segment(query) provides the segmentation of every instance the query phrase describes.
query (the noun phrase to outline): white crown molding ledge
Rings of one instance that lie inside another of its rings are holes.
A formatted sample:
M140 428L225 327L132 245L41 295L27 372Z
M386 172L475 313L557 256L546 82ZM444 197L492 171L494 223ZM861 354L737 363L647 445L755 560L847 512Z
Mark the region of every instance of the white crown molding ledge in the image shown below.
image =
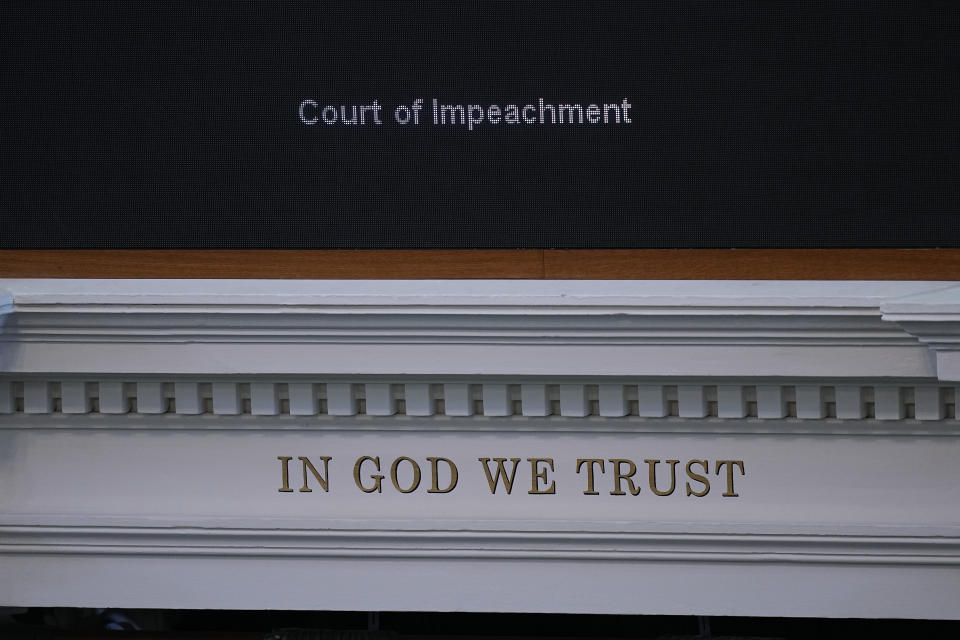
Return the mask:
M943 381L960 381L960 286L949 286L925 292L886 301L881 306L883 320L899 325L931 349L935 355L937 377Z
M508 281L0 280L0 290L7 290L7 319L0 334L0 359L4 372L22 374L260 374L378 376L692 377L922 379L956 380L956 310L960 287L937 282Z
M0 290L0 318L1 318L14 310L13 301L13 296L9 291Z

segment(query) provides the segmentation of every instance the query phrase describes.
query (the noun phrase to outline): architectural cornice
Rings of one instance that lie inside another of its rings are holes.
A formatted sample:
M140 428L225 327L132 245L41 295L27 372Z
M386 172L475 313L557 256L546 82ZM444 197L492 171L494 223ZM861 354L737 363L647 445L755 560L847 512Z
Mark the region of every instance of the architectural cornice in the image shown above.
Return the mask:
M957 514L960 284L942 282L1 280L0 304L0 583L0 604L7 606L443 610L463 608L465 592L475 610L666 614L956 618L960 525ZM511 464L517 487L498 489L488 464Z
M960 286L949 286L884 302L881 306L882 317L884 321L897 324L930 348L935 357L937 375L940 380L949 381L960 381Z
M10 373L267 374L377 376L652 376L933 379L944 370L929 354L927 345L944 350L944 314L936 315L936 340L904 322L896 304L946 306L959 289L937 282L519 281L367 281L5 280L0 285L12 293L14 310L0 333L3 367ZM923 296L935 295L935 302L923 303Z
M528 380L518 383L452 377L446 380L377 379L368 381L222 377L202 382L192 378L46 378L34 376L0 379L0 428L69 429L237 429L284 430L309 427L314 430L343 429L343 417L352 419L351 429L392 431L412 428L445 431L466 426L450 419L465 419L470 429L498 428L472 419L512 419L512 431L571 431L702 432L705 427L716 433L863 433L956 435L960 425L955 416L959 389L953 385L876 382L868 385L839 381L772 383L768 381L639 380L586 384L580 381ZM174 418L191 418L187 423Z
M551 532L535 531L470 531L291 529L241 529L229 530L191 527L21 526L0 523L0 555L75 555L200 557L295 558L356 558L518 559L548 561L592 560L639 561L829 564L861 564L960 567L960 539L953 537L918 537L891 535L778 535L747 533L707 534L676 532L652 533Z
M0 290L0 322L2 322L2 317L14 311L14 300L12 294L4 290Z

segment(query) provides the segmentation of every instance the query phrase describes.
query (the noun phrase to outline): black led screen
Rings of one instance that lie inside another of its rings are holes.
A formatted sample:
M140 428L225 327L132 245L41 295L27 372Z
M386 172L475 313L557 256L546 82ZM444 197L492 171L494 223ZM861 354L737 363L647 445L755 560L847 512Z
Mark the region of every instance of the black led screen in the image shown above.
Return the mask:
M960 247L960 185L958 181L960 16L955 3L881 2L409 2L4 2L0 7L0 159L0 248L452 248Z

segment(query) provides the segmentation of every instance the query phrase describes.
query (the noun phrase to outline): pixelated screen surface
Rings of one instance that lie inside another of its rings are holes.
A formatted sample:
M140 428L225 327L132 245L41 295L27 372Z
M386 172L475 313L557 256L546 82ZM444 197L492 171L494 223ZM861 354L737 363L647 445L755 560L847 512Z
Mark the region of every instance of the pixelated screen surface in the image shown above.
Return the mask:
M957 114L960 103L960 13L952 3L579 2L11 2L0 5L0 61L3 102L0 248L507 248L960 247Z

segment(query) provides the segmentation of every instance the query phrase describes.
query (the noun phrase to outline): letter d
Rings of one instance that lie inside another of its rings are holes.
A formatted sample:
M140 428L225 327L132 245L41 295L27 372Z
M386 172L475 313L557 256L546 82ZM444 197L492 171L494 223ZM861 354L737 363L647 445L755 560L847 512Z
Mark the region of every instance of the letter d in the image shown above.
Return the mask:
M427 493L449 493L456 487L458 480L458 471L456 465L449 459L441 457L426 457L430 461L431 467L432 484ZM448 465L450 472L450 481L448 487L444 489L440 489L438 485L438 462L443 461Z

